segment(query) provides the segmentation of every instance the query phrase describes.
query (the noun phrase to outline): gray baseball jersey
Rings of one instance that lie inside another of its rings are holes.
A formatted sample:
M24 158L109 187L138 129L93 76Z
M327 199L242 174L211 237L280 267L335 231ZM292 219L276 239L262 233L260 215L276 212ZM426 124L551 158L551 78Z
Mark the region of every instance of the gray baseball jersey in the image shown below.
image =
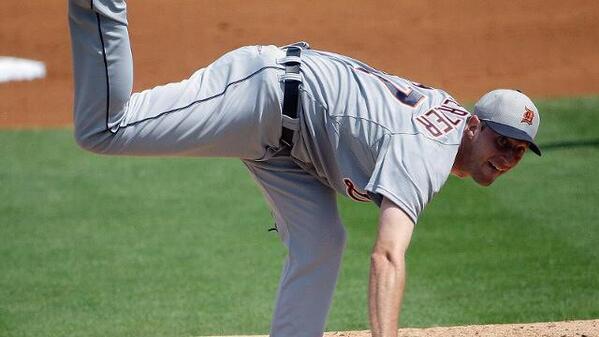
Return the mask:
M439 189L449 174L468 113L446 93L377 71L360 62L340 55L304 49L301 58L299 120L282 115L285 73L286 50L273 46L248 46L227 53L208 66L197 71L188 79L132 94L133 66L128 33L125 0L69 0L69 19L73 53L75 88L74 116L75 138L82 148L98 153L114 155L211 156L240 158L262 190L275 218L280 238L289 251L281 276L271 328L271 336L313 337L322 335L337 279L346 238L336 205L336 191L357 200L381 202L383 195L397 204L415 221L425 205ZM283 126L294 130L294 146L290 148L280 142Z
M303 91L303 124L298 141L301 145L294 148L291 154L305 164L331 187L357 201L373 201L380 205L383 195L402 208L415 223L424 207L439 190L448 177L460 142L465 121L470 114L445 92L384 73L348 57L328 52L305 50L302 55Z

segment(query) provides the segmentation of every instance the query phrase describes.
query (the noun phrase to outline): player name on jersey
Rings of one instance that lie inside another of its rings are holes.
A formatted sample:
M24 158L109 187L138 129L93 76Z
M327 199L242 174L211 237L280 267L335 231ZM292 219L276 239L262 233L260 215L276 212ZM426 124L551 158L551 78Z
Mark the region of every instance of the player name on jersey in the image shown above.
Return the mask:
M420 115L415 117L415 119L419 124L423 126L427 134L434 138L439 138L449 133L457 128L461 122L465 121L470 114L467 110L464 109L461 105L451 98L447 98L440 106L435 107Z

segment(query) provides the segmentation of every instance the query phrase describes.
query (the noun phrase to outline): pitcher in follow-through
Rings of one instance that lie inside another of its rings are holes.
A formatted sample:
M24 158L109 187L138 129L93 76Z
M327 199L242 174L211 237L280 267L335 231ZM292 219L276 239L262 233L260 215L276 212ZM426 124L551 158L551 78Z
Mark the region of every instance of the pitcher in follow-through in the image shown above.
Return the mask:
M75 137L80 146L92 152L111 155L210 156L240 158L262 190L273 212L280 238L289 251L282 273L270 332L271 336L322 336L345 246L346 234L336 206L336 192L361 202L372 202L380 207L378 234L372 253L369 292L369 311L373 336L393 336L396 332L405 279L405 255L414 227L422 210L443 185L450 174L472 178L481 185L488 185L517 164L528 148L540 155L540 151L534 140L540 122L537 108L527 96L515 90L495 90L482 97L471 114L445 92L376 70L361 62L338 54L310 49L305 42L287 46L250 46L231 51L185 80L132 94L133 68L127 25L126 6L124 0L69 0L69 16L74 65L75 91L74 113Z

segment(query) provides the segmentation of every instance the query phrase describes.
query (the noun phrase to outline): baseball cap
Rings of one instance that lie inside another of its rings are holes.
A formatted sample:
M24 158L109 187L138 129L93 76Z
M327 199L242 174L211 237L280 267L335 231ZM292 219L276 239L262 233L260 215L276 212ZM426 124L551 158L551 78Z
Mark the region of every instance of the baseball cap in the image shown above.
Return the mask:
M538 146L534 141L540 122L540 118L538 110L532 101L525 95L517 90L505 89L497 89L483 95L474 107L474 114L484 121L494 131L504 136L519 140L527 141L531 150L540 156L541 152Z

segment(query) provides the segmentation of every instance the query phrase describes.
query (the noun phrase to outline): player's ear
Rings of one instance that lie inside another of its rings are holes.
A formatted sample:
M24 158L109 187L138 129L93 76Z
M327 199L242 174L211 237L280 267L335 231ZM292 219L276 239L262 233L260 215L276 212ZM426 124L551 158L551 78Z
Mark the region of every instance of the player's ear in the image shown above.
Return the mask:
M469 139L473 139L478 132L480 132L481 126L482 128L482 123L479 118L475 115L473 115L468 118L466 126L464 130L464 135L468 137Z

